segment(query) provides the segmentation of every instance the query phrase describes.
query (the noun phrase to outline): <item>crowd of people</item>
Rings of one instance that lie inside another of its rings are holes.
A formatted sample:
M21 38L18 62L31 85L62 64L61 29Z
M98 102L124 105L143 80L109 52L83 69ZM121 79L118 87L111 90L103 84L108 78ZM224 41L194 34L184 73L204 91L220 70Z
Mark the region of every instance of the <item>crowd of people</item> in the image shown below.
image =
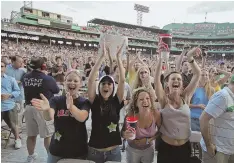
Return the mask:
M28 155L27 162L33 163L38 156L35 151L36 136L39 134L44 140L44 145L48 155L47 163L56 163L63 158L86 159L99 163L110 161L121 162L121 144L126 152L126 163L152 163L156 156L158 163L187 163L191 160L199 161L198 157L191 157L191 143L189 139L193 131L201 133L202 137L199 148L202 156L200 159L205 163L212 163L222 158L222 163L232 163L234 159L234 144L233 140L234 132L233 116L234 96L234 67L223 61L212 64L204 51L197 47L185 50L174 59L162 57L170 52L162 41L160 43L157 57L147 57L140 52L132 53L126 52L128 58L121 58L123 45L119 48L115 54L111 54L108 46L104 42L100 44L101 52L96 49L90 50L70 45L51 44L29 40L19 40L18 45L14 39L2 39L1 82L1 99L2 117L12 130L15 137L15 148L18 149L22 146L19 134L19 118L23 113L26 121L27 145ZM85 123L89 116L90 111L92 124L91 134L89 140ZM83 96L81 91L87 91ZM157 150L157 156L153 153ZM214 129L209 131L210 126Z
M189 40L174 38L173 41L177 43L192 44L203 44L201 45L208 44L233 44L234 42L234 40L214 40L210 41L204 40Z
M48 154L47 163L56 163L62 159L74 159L89 160L99 163L110 161L121 162L121 149L126 151L126 163L152 163L156 156L158 163L189 163L193 160L196 163L202 160L203 163L234 163L234 66L233 68L234 58L229 56L222 56L218 59L206 51L234 51L234 46L229 45L221 46L210 46L205 50L194 46L187 49L177 43L176 47L182 51L180 55L167 57L171 51L164 42L157 42L136 41L130 38L139 38L157 40L160 34L140 29L132 29L114 26L99 25L91 27L80 27L84 30L90 31L94 34L84 34L48 28L6 23L3 28L13 30L21 30L29 32L38 32L52 36L78 40L82 39L89 40L98 39L97 33L106 33L130 37L129 43L137 45L158 46L157 54L148 54L144 51L125 51L127 57L122 59L123 45L119 47L115 53L111 54L109 45L103 41L97 47L81 46L66 43L60 44L55 42L49 43L44 40L18 39L2 37L1 42L1 115L3 119L11 129L15 139L15 149L21 148L22 144L19 132L21 127L20 120L24 114L26 124L28 163L34 163L38 156L35 151L35 147L37 135L44 139L44 146ZM178 39L172 41L187 44L233 44L233 40L197 41ZM190 138L193 132L199 133L202 137L197 146L201 156L192 156L192 148ZM92 123L91 135L87 134L86 122L90 114ZM157 155L153 154L156 149Z

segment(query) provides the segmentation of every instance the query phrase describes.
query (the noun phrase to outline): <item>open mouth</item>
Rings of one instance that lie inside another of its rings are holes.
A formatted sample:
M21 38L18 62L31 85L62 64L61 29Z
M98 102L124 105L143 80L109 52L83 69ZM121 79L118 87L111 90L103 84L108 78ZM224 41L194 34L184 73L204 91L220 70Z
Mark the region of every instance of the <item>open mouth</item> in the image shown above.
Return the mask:
M110 91L106 90L103 90L104 93L108 93Z
M75 87L69 87L67 88L71 91L73 91L77 88Z
M144 110L145 109L149 108L149 105L143 105Z
M179 88L179 84L173 84L172 87L175 88Z

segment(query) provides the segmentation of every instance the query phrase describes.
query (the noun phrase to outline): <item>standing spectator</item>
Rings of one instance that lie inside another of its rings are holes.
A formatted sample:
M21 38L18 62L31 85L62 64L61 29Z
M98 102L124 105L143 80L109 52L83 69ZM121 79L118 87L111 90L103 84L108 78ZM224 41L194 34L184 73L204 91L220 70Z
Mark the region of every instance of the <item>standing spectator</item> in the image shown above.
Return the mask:
M234 161L234 104L234 75L233 75L230 82L228 86L219 91L212 96L207 106L202 114L200 118L201 132L203 137L200 142L202 147L203 151L202 157L203 163L215 163L213 162L222 163L233 163Z
M88 63L85 64L85 69L84 70L86 74L86 77L89 77L90 71L91 73L92 68L94 65L94 63L92 57L89 57L88 59Z
M60 91L63 91L63 85L64 81L65 73L67 70L66 66L63 64L61 56L57 56L55 60L56 60L56 64L53 66L52 71L52 75L55 79L59 88L60 88Z
M189 72L190 69L190 65L188 61L187 60L183 60L184 56L186 55L188 50L184 49L178 59L176 65L176 71L181 72L183 83L183 88L185 89L189 84L193 76L194 75Z
M19 136L18 121L17 109L15 101L15 98L19 96L20 94L20 90L16 81L13 77L8 76L5 74L6 68L6 64L3 62L1 62L1 105L1 122L3 118L6 123L11 129L15 137L15 148L17 149L21 148L22 144L21 145L21 140Z
M55 79L58 84L62 84L64 81L65 73L67 70L66 66L63 64L61 56L57 56L55 60L56 60L56 64L53 66L52 71L52 75Z
M23 77L26 73L26 71L23 67L22 69L23 59L21 56L15 55L17 56L12 56L11 59L12 64L7 65L6 68L6 73L7 75L12 77L16 79L17 82L21 92L19 96L16 98L16 102L18 106L19 111L18 112L18 118L19 122L21 122L20 120L23 113L24 103L24 90L21 81Z
M7 65L10 64L10 60L8 56L3 56L1 57L2 61Z
M36 110L36 108L31 105L31 100L34 98L41 99L40 94L42 94L48 99L49 99L59 92L59 89L54 79L50 76L49 76L42 72L45 63L43 59L41 58L33 58L30 64L33 70L33 71L25 75L22 80L25 91L25 101L26 105L25 114L27 136L27 147L29 156L28 156L27 160L29 163L33 163L37 156L37 155L34 151L36 142L36 138L39 133L40 137L45 139L44 140L44 145L48 153L48 151L50 143L51 137L54 131L53 121L45 121L43 117L43 113Z

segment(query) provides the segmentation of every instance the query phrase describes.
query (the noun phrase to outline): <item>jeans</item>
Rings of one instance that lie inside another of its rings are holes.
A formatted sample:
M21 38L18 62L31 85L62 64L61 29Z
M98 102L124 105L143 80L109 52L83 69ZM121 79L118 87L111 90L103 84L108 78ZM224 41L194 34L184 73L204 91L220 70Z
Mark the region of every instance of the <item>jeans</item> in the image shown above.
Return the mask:
M191 118L191 129L192 131L196 131L200 132L200 122L198 118Z
M89 147L88 154L88 160L94 161L96 163L103 163L109 161L121 162L121 152L119 146L109 151L105 151L105 152L98 151L93 148Z
M65 158L57 156L55 156L51 154L48 152L48 154L47 163L57 163L59 160L64 159L65 159ZM73 158L73 159L77 159L84 160L86 159L85 155L84 157Z
M126 157L127 163L152 163L154 160L154 143L153 145L146 149L142 150L137 149L133 148L128 145L127 144L126 151Z

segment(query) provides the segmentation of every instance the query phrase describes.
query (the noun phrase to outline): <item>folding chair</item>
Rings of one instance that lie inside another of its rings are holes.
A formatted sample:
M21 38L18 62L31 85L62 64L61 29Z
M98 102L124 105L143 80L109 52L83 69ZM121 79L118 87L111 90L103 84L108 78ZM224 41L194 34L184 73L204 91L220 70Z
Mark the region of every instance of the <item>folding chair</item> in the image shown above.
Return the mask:
M8 129L8 126L1 126L1 139L5 140L5 143L4 148L5 150L7 146L11 137L12 131L9 127ZM10 133L6 136L3 136L3 132L6 131Z
M202 157L202 152L200 144L200 141L202 137L201 132L193 131L192 131L190 139L192 150L192 155L194 156L198 155L201 160Z

